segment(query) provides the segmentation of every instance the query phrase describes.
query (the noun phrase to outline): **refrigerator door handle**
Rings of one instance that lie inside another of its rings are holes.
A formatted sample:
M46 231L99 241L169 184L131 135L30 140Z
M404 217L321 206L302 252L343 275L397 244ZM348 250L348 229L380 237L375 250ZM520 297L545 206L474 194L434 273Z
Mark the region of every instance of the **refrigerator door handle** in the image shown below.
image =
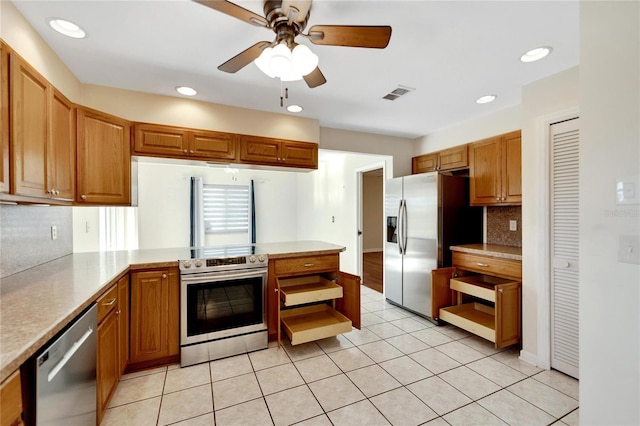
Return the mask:
M401 203L402 203L402 220L401 224L402 242L402 254L406 254L407 248L407 212L406 201L404 198Z
M397 221L396 236L397 234L397 241L399 253L401 255L403 254L402 235L402 217L403 205L403 201L402 198L399 202Z

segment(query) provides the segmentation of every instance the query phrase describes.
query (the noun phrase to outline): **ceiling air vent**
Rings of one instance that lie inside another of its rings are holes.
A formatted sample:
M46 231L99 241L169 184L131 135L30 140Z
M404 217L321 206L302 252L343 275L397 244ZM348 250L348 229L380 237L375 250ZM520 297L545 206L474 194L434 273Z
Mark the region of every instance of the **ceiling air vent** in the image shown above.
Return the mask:
M399 85L398 87L389 93L382 97L384 99L393 101L406 94L416 89L413 88Z

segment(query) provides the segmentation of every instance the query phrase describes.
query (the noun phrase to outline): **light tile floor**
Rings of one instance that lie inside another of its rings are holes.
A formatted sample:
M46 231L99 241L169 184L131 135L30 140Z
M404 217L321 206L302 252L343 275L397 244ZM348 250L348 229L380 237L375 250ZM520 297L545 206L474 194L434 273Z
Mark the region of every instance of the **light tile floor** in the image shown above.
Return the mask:
M362 330L294 347L287 343L279 350L274 343L268 349L184 368L175 365L124 375L103 420L102 425L259 425L430 425L578 425L578 381L556 371L545 371L519 360L517 348L496 351L492 344L453 326L435 326L422 318L386 302L381 294L362 286Z

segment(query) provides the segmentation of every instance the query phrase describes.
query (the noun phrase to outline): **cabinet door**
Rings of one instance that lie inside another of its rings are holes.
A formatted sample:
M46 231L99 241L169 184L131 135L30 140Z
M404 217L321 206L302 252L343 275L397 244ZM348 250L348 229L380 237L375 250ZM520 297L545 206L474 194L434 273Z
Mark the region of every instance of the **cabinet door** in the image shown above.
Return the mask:
M469 150L470 184L470 205L491 205L498 204L501 198L500 179L500 136L471 144Z
M134 129L134 141L133 148L135 154L146 154L166 156L183 157L188 155L188 148L187 131L184 129L168 126L148 124L135 124Z
M438 170L442 171L447 170L463 169L469 167L468 156L468 145L463 145L452 148L445 150L439 152L438 166Z
M496 334L495 345L497 349L505 347L520 342L521 314L521 307L520 282L514 282L512 283L501 284L496 286L495 317L495 330Z
M118 306L117 310L118 316L118 341L118 351L119 377L124 373L129 359L129 305L129 293L130 289L129 282L129 276L125 276L119 280L117 285L118 291Z
M240 138L240 157L241 161L260 163L275 164L280 163L281 154L280 151L280 141L278 140L253 136L241 135Z
M361 329L361 295L360 290L361 280L359 276L348 274L340 271L338 274L338 284L343 287L343 297L339 299L335 299L336 309L351 320L353 328Z
M51 192L52 198L73 200L75 196L75 175L76 153L76 127L75 106L56 89L52 87L50 101L50 123L47 153L48 169L48 188Z
M415 157L412 158L412 174L431 172L436 171L438 166L438 153L433 153L431 154L426 154Z
M45 79L17 55L11 52L10 61L11 102L10 117L11 121L10 130L10 148L12 161L11 166L12 175L11 181L13 194L38 197L47 197L47 163L46 159L48 124L48 108L49 84Z
M98 326L97 345L97 387L98 425L107 408L109 400L117 385L120 375L118 345L118 323L116 311L112 310Z
M190 148L189 155L193 157L216 160L236 160L237 154L235 135L227 133L208 131L192 131L190 134Z
M95 111L83 108L78 108L77 115L77 194L76 201L81 204L126 205L131 204L131 167L130 144L130 124L125 120Z
M0 192L8 193L10 191L9 174L9 85L9 56L7 46L0 42Z
M455 268L441 268L439 269L435 269L431 271L431 287L432 295L431 318L435 320L439 319L439 313L441 308L451 306L456 304L454 291L450 287L450 280L455 272Z
M167 345L168 335L168 270L155 270L153 271L136 272L131 274L131 333L130 362L134 363L152 360L168 356L168 349Z
M318 144L301 142L284 141L282 142L281 151L282 161L284 165L291 166L295 166L311 168L317 168L318 162L317 156L318 154Z
M0 387L0 406L2 409L0 412L0 425L3 426L23 425L22 420L23 408L22 397L21 376L19 371L17 371L4 381Z
M521 131L516 131L503 136L502 147L502 180L501 184L502 190L502 203L521 204L522 200L521 167Z

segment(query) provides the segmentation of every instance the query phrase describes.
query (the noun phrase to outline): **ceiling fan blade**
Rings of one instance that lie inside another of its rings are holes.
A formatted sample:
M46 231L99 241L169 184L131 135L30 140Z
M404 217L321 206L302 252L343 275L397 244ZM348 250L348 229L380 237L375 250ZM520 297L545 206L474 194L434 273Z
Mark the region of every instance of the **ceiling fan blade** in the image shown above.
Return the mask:
M264 49L272 43L263 41L257 43L235 56L219 66L218 67L219 70L229 73L235 73L259 57Z
M236 18L253 25L267 27L269 26L268 21L263 17L231 2L224 0L192 0L203 5Z
M323 84L326 83L326 79L318 67L316 67L312 72L304 76L303 77L309 88L314 88Z
M312 43L320 45L328 45L354 47L375 48L385 48L389 42L392 30L390 26L352 26L330 25L317 25L310 28L308 35Z

